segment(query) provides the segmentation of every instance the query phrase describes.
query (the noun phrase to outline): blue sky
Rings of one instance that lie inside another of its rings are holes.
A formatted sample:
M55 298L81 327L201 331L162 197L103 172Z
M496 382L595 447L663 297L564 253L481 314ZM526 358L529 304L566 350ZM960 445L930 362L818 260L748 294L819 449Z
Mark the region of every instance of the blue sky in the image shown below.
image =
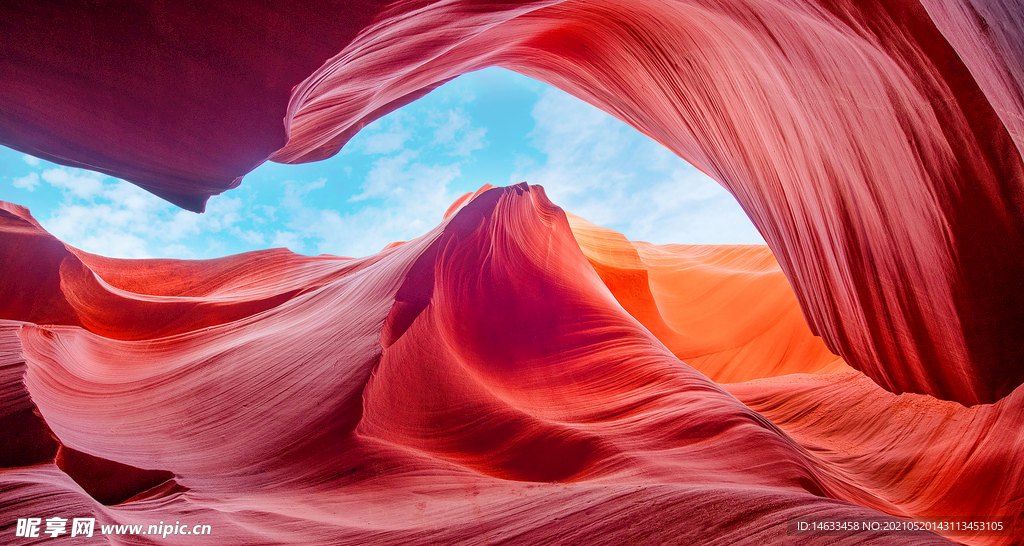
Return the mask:
M524 181L543 185L554 203L595 223L618 230L631 239L658 243L764 243L762 239L729 192L668 150L605 113L547 85L503 69L491 68L462 76L421 99L365 127L334 159L302 165L281 165L268 162L246 175L240 187L210 199L205 215L181 210L126 182L89 171L62 167L0 146L0 199L27 206L46 229L71 245L102 255L130 258L153 257L208 258L265 248L286 247L299 254L373 255L390 242L417 237L437 224L452 200L485 184L502 185Z

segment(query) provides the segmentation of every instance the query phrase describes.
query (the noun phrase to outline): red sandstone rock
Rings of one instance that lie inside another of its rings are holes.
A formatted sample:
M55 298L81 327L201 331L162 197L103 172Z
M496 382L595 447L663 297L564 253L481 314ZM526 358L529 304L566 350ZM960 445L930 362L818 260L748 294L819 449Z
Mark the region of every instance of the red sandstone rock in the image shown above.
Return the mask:
M207 197L235 186L241 176L267 158L287 162L312 161L332 155L365 124L467 71L497 64L546 81L606 110L672 149L729 188L761 231L795 290L812 331L845 360L891 392L921 392L967 404L995 402L1024 382L1024 293L1018 286L1024 255L1023 159L1024 6L1018 0L886 1L738 0L722 2L547 0L511 4L462 1L345 2L332 7L314 3L249 3L189 8L142 2L121 9L99 3L70 7L13 0L0 9L0 143L67 165L83 166L125 178L188 209L201 210Z
M794 318L795 300L780 290L781 274L761 248L647 247L564 214L536 187L521 185L484 191L460 202L434 231L373 256L356 260L268 251L204 261L107 259L66 247L41 230L22 207L6 206L0 233L7 253L46 242L51 250L29 269L5 271L5 284L31 288L36 301L66 304L67 315L40 314L24 300L0 300L0 314L9 320L0 329L4 395L0 410L34 408L63 446L54 466L44 454L29 466L0 469L0 502L4 514L91 514L102 524L150 524L154 518L212 525L211 537L187 537L191 543L574 543L697 542L713 544L790 542L785 521L798 516L841 518L959 516L1016 517L1022 507L1019 390L995 406L970 408L920 395L892 396L860 374L775 375L828 365L822 343ZM703 349L746 371L715 370L722 377L775 376L723 388L676 357L698 325L718 332ZM645 327L653 318L629 308L682 298L705 324L695 325L672 313L661 318L673 331L659 335ZM789 345L782 357L737 316L738 307L755 305L765 297L760 314ZM900 536L880 532L848 537L801 537L802 542L942 543L937 535ZM647 267L650 293L631 294L615 282ZM972 544L1009 544L1024 535L1016 526L1009 536L957 538ZM713 275L716 295L704 299L700 276ZM645 267L626 267L629 245Z

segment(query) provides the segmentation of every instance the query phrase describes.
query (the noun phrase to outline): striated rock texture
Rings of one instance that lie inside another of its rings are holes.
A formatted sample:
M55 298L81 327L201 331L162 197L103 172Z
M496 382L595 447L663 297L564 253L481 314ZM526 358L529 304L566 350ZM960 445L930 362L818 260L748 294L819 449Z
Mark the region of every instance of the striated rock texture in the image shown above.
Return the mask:
M496 3L472 0L322 3L253 1L185 7L161 2L82 3L71 6L12 0L0 7L0 143L67 165L83 166L127 179L181 206L201 211L208 196L236 186L242 175L266 159L284 162L314 161L332 155L364 125L462 73L496 64L548 82L622 119L693 163L732 192L760 230L792 285L813 333L820 335L829 349L889 391L923 393L968 405L998 401L1024 382L1024 293L1018 286L1024 264L1024 4L1019 0L547 0Z
M205 261L109 259L81 252L54 239L21 206L0 205L0 379L0 419L15 442L0 449L0 536L11 536L14 518L30 515L94 515L100 524L153 524L157 520L212 525L211 536L171 536L169 542L194 544L481 543L525 544L740 543L948 543L935 534L795 537L786 528L790 518L1006 517L1010 524L1004 536L952 536L968 544L1012 544L1024 538L1024 444L1021 388L997 404L971 408L921 395L887 393L859 372L825 373L846 368L807 328L777 263L760 247L659 247L638 243L565 213L549 201L540 187L483 188L457 202L437 229L366 258L304 257L276 249ZM759 379L720 386L706 375L724 380Z

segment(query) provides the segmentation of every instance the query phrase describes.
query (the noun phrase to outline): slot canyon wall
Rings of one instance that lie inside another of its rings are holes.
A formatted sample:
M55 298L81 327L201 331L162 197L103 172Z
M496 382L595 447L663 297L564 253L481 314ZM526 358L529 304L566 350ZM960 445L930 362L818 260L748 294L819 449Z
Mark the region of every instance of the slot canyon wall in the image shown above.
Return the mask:
M154 508L224 529L209 542L465 542L623 542L641 537L713 542L786 540L785 521L808 513L874 517L1021 515L1024 290L1024 4L1017 0L673 0L492 2L455 0L321 3L234 2L208 5L4 2L0 19L0 144L61 164L92 169L128 180L182 207L197 211L265 160L297 164L331 157L363 126L465 72L498 65L554 85L634 126L716 179L738 199L771 248L647 246L563 212L537 187L486 188L459 201L434 231L366 258L304 257L272 250L199 262L114 260L84 253L55 240L20 206L0 207L0 347L4 430L17 431L0 471L0 504L5 514L42 507L93 514L107 522L142 522ZM1019 542L1020 528L1011 535L968 538L976 544ZM309 520L327 524L303 539L295 528ZM259 515L249 527L230 517L240 511ZM878 534L863 538L901 543L909 539Z

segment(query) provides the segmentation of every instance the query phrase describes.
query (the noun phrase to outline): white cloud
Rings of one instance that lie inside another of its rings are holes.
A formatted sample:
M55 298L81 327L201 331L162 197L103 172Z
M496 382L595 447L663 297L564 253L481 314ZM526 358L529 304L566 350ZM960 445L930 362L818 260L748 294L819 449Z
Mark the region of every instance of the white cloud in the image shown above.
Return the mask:
M240 229L236 231L232 231L232 234L236 236L239 239L250 245L257 246L262 246L266 244L266 238L262 233L252 230L242 230Z
M286 212L289 231L274 233L273 246L284 246L296 252L307 251L345 256L365 256L378 252L391 242L408 240L423 234L441 221L445 210L457 196L448 191L449 184L461 174L459 164L429 164L417 161L418 150L405 150L398 154L378 159L369 171L358 195L350 198L349 202L368 201L365 205L350 214L312 205L306 187L294 182L286 183L285 195L280 208Z
M115 257L136 258L149 257L146 240L165 239L169 236L175 236L174 222L166 217L173 214L171 205L127 182L114 180L104 183L101 178L72 175L67 178L95 180L98 188L87 187L88 191L72 191L43 224L46 229L62 240L90 252ZM83 192L91 196L88 200L79 197Z
M463 132L460 139L452 146L452 155L468 157L473 151L485 148L488 143L483 139L487 132L486 128L480 127L467 130Z
M414 130L405 124L409 116L405 112L397 111L390 115L375 121L362 130L360 151L372 155L389 154L401 150L414 135ZM356 148L348 148L347 153L352 151Z
M262 234L242 227L247 220L245 206L239 197L216 196L210 199L206 214L198 214L180 209L130 183L90 172L61 168L44 171L43 179L58 187L65 189L64 198L48 218L40 219L43 226L56 237L83 250L106 256L123 258L170 257L210 257L225 249L225 240L262 241Z
M278 231L273 234L271 245L275 248L287 248L297 253L302 251L305 245L300 234L292 231Z
M109 257L132 258L146 258L151 257L147 249L147 241L135 234L110 230L101 230L80 240L76 246L84 250Z
M23 161L29 165L34 167L40 165L40 159L27 154L22 156Z
M173 257L182 259L195 257L193 250L187 245L174 243L166 246L161 249L158 256L165 257Z
M12 185L17 188L24 189L32 193L40 183L40 178L38 174L33 172L25 176L19 178L15 178L12 182ZM28 158L32 156L24 156Z
M44 170L41 178L56 188L68 191L80 198L87 199L94 197L102 190L104 175L94 172L62 167Z
M404 170L408 169L411 162L418 156L418 152L414 150L406 150L395 156L390 156L376 160L367 175L364 182L361 186L362 191L348 200L350 202L356 202L368 199L384 198L390 196L398 196L403 190L400 184L395 184L396 180Z
M443 113L435 112L433 117L445 119L434 132L433 143L448 149L449 155L468 157L473 151L485 148L487 143L484 139L487 132L486 128L472 126L470 117L460 108L456 108Z
M449 110L447 113L447 118L438 128L434 133L434 142L444 145L448 145L454 142L457 135L463 128L469 125L469 119L460 108L456 110Z
M667 149L612 117L564 93L549 89L542 93L532 113L537 125L531 135L534 146L548 157L541 165L531 165L529 161L516 161L516 170L509 179L510 184L524 180L532 184L541 184L556 204L595 223L623 232L628 238L660 244L677 243L725 244L732 243L764 243L759 234L733 197L716 182L680 159Z
M281 203L283 207L290 208L302 208L304 197L314 190L322 188L326 185L326 178L320 178L316 180L305 184L301 184L294 181L289 181L285 183L285 195Z

